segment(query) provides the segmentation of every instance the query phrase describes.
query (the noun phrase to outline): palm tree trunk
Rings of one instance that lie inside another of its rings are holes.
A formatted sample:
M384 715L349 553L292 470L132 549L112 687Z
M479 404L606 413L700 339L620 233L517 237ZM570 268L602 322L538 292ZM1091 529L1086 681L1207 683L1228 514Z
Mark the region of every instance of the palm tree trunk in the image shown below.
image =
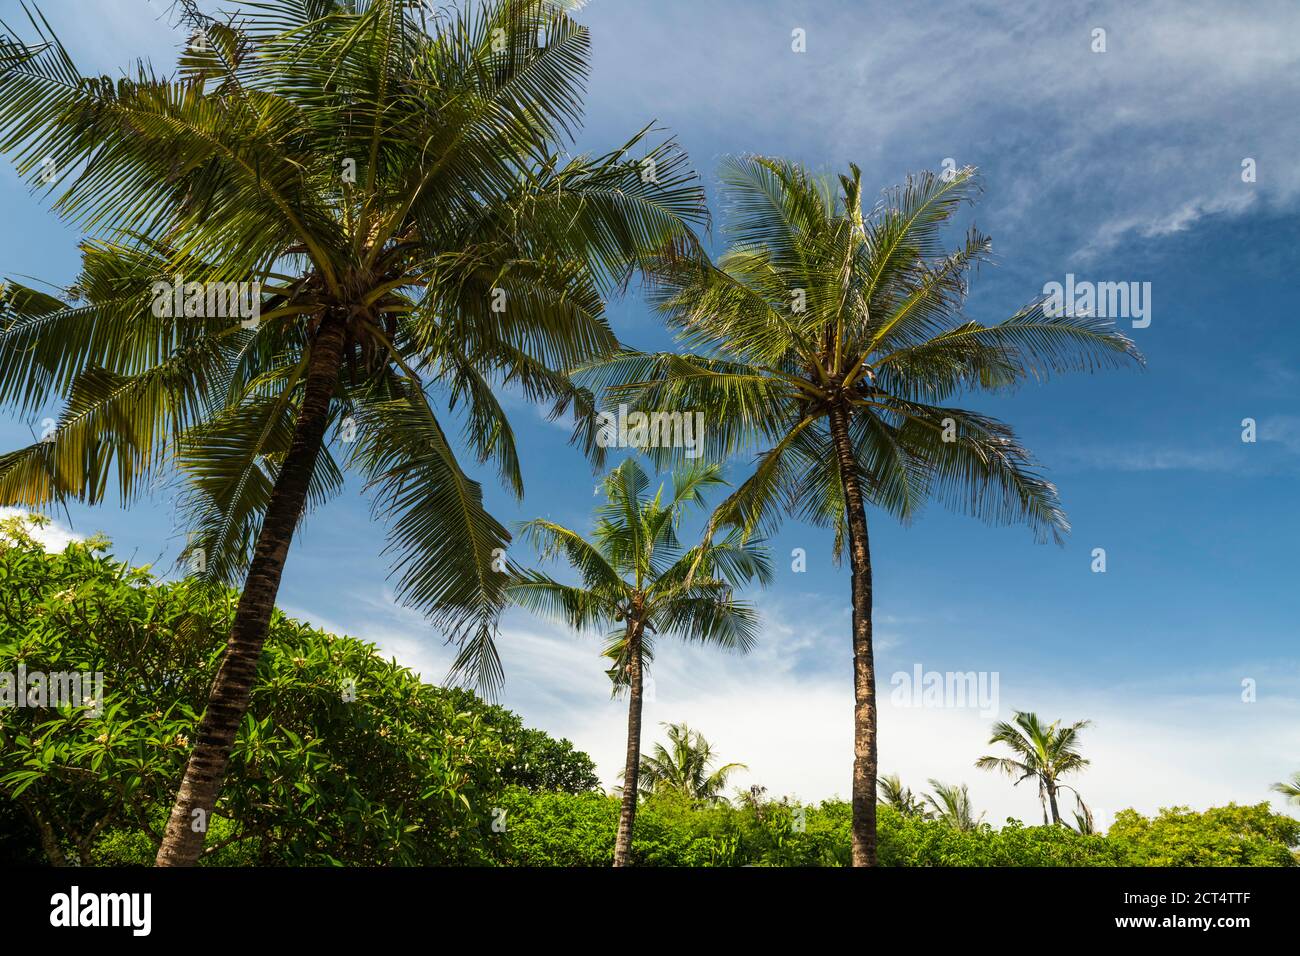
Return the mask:
M290 449L282 464L267 507L223 656L156 859L157 866L191 866L199 859L236 735L247 710L258 664L270 622L289 546L303 509L328 420L329 404L336 386L341 363L345 324L341 316L330 312L324 316L312 344L304 394Z
M852 613L855 707L854 744L854 764L852 784L852 866L876 866L877 740L874 664L872 638L872 575L865 501L857 473L849 431L850 412L847 403L837 402L831 406L829 418L831 436L838 462L847 515L851 563Z
M629 625L629 701L627 746L620 816L613 862L614 867L628 866L630 859L632 834L637 805L642 711L642 674L641 625Z
M1060 819L1056 793L1057 789L1050 781L1047 785L1048 796L1050 803L1052 819L1052 824L1060 824Z

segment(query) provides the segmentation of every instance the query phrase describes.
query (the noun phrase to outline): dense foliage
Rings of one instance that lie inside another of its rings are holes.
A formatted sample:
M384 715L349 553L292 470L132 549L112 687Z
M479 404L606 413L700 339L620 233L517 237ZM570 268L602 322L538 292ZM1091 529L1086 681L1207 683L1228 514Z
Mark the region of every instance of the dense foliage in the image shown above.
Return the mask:
M1153 820L1129 810L1122 811L1108 835L1083 835L1063 826L1026 826L1011 819L998 830L984 823L968 831L882 805L879 811L879 858L885 866L1108 866L1193 865L1296 866L1293 848L1300 840L1300 822L1260 806L1215 808L1200 814L1166 810ZM639 810L633 848L633 863L645 866L847 866L850 851L850 805L840 800L803 807L782 802L702 806L667 797L648 799ZM552 866L598 866L607 864L613 849L619 802L601 794L530 794L516 789L505 799L506 817L500 859L506 864Z
M600 789L600 783L594 762L589 755L575 749L570 740L554 738L542 730L525 727L519 716L500 706L486 703L471 690L453 687L436 691L454 705L457 710L481 715L485 723L511 745L511 751L502 764L501 777L503 785L517 785L532 791L559 791L567 793L577 793Z
M247 717L234 750L229 779L208 839L211 860L232 863L470 863L487 861L495 795L506 785L584 789L597 783L590 758L472 696L431 687L363 642L330 635L277 613ZM93 863L105 844L141 863L152 858L230 622L236 595L189 581L162 583L105 555L102 540L71 544L62 554L48 554L12 521L0 553L0 671L102 671L106 677L100 717L89 708L0 709L0 802L8 804L0 822L12 823L19 808L50 861Z
M1118 812L1107 837L1128 847L1128 860L1133 865L1168 866L1295 866L1297 861L1292 850L1300 841L1300 820L1270 811L1267 802L1251 806L1231 805L1195 812L1185 807L1163 809L1157 818L1149 819L1130 809Z

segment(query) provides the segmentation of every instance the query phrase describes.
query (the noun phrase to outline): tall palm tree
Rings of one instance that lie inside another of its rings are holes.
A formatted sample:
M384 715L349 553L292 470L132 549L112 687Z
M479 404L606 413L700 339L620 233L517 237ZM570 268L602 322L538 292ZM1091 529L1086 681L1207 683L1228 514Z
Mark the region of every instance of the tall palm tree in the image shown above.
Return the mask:
M1048 823L1048 812L1050 806L1050 822L1054 824L1061 822L1056 793L1062 789L1072 789L1082 808L1082 801L1075 789L1059 782L1063 775L1081 770L1090 764L1077 750L1079 732L1092 722L1084 720L1062 727L1059 720L1045 726L1035 713L1016 712L1011 723L1001 721L994 725L989 744L1004 744L1014 752L1014 757L985 756L976 761L976 766L982 769L1000 771L1015 779L1015 784L1030 778L1038 780L1040 802L1043 806L1044 824ZM1085 817L1091 817L1084 807Z
M519 495L523 487L510 425L493 391L511 383L529 398L585 413L591 406L562 373L615 347L603 300L622 286L643 250L687 236L688 223L704 220L702 192L674 143L648 144L645 130L605 156L561 156L580 119L590 40L559 0L500 0L445 9L428 33L404 0L262 0L237 21L210 19L182 0L191 42L169 77L142 63L123 80L84 78L43 19L32 15L37 42L0 33L0 146L65 219L85 230L82 273L63 299L16 284L5 288L0 323L0 404L29 415L65 401L57 426L40 441L0 458L0 503L40 507L69 498L98 503L112 477L124 503L139 498L175 462L187 480L191 535L185 563L213 580L244 584L225 653L157 856L160 866L195 863L249 695L292 537L305 511L339 491L345 467L357 469L387 522L398 594L460 646L454 676L472 674L490 686L502 677L492 638L505 578L491 567L509 535L483 508L480 487L462 471L430 397L464 410L465 444ZM254 321L211 298L216 283L245 283ZM576 435L598 459L592 418L580 414ZM183 288L183 317L158 288L172 279Z
M642 794L671 792L684 796L693 801L708 803L726 802L723 792L731 774L740 769L747 769L746 764L733 762L710 770L716 759L712 746L699 731L693 731L684 723L675 724L665 723L669 746L657 743L651 756L642 756L639 774L639 787Z
M925 808L924 800L916 796L909 787L904 787L899 776L895 774L881 775L877 781L880 797L886 805L894 807L904 816L915 816L928 819L929 813Z
M852 824L853 865L874 865L877 760L875 681L872 641L872 576L867 504L908 522L930 496L995 523L1026 521L1039 537L1060 539L1069 527L1054 486L1035 472L1034 461L1006 424L947 403L967 389L1004 390L1051 373L1141 362L1134 344L1098 318L1045 314L1043 299L989 326L964 316L968 271L990 255L990 241L972 228L962 246L945 253L940 231L974 190L974 169L965 168L949 178L922 173L864 212L859 169L831 184L789 161L751 156L728 161L721 174L733 245L715 264L681 243L666 249L656 272L656 301L691 353L630 354L582 371L582 379L612 402L634 402L647 409L705 409L710 418L705 450L720 461L758 452L753 472L719 508L714 520L745 529L770 528L783 512L835 530L835 556L848 546L852 572L852 636L855 712ZM672 448L657 451L661 465L682 452Z
M1285 797L1287 802L1300 805L1300 772L1296 772L1292 777L1290 781L1275 783L1271 789L1275 792Z
M974 816L967 785L946 785L934 779L928 780L935 793L925 796L933 811L932 817L958 830L967 831L976 829L982 821L985 815L982 811L978 817Z
M746 653L756 640L757 618L751 605L734 597L734 587L751 579L766 583L772 574L767 558L755 541L740 543L734 534L721 541L707 540L687 549L679 542L679 525L687 509L702 504L704 490L722 483L717 465L700 465L675 472L672 495L665 501L662 486L650 497L648 476L635 459L628 458L604 479L607 502L597 510L597 523L590 540L563 525L537 518L521 528L521 537L534 543L544 560L562 555L581 578L578 585L563 584L537 570L516 570L506 593L515 602L537 612L558 618L579 631L606 631L605 655L615 662L609 672L616 694L626 690L629 698L626 756L614 866L625 866L629 862L638 791L643 682L657 638L671 636Z

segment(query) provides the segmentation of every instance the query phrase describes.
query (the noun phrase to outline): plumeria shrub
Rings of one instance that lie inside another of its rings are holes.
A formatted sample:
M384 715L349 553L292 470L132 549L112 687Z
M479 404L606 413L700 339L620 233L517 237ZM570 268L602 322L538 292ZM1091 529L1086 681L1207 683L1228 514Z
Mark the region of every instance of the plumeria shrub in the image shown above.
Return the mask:
M548 783L582 789L595 783L591 759L467 693L436 689L361 641L329 634L277 612L248 713L235 746L223 795L209 826L206 861L227 864L398 864L477 863L490 861L497 796L507 785ZM102 538L73 543L57 554L43 549L25 522L9 520L0 543L0 672L102 672L104 699L81 706L0 708L0 820L10 828L0 846L37 847L46 863L149 863L154 854L230 624L236 595L190 581L161 582L149 571L113 560Z

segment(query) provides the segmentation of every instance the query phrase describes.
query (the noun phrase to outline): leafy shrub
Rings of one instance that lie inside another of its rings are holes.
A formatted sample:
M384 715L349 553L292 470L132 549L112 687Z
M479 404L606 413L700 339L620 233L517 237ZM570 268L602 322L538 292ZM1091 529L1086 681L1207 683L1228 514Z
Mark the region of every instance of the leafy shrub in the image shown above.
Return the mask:
M958 830L942 822L901 815L891 807L880 807L879 850L881 864L892 866L973 866L986 867L1009 866L1114 866L1123 864L1121 851L1104 837L1082 835L1062 826L1026 826L1011 818L1000 831L985 823L969 831Z
M879 859L885 866L1058 867L1169 865L1225 865L1292 866L1297 862L1290 849L1300 838L1300 821L1270 812L1266 806L1215 808L1202 814L1168 811L1151 821L1130 810L1120 813L1108 836L1082 835L1062 826L1026 826L1012 819L999 831L986 824L969 831L956 830L942 822L901 815L892 806L878 808ZM851 806L844 801L828 801L807 808L782 802L749 803L741 806L693 806L675 798L657 796L644 800L638 808L633 843L633 863L645 866L841 866L849 862ZM506 796L506 828L494 853L501 864L543 866L604 866L611 861L619 808L617 797L597 795L531 794L517 790Z
M579 793L597 790L601 787L594 762L589 755L575 749L568 739L557 740L543 731L525 727L517 715L499 706L487 704L471 691L461 688L440 689L458 710L482 715L486 722L511 745L511 752L501 769L502 784L519 786L531 791L559 791L569 793Z
M1296 866L1298 860L1290 848L1300 842L1300 821L1271 811L1267 802L1251 806L1228 805L1196 813L1184 807L1162 809L1157 817L1148 819L1131 810L1120 811L1108 832L1109 839L1124 846L1131 865L1158 866Z
M209 863L303 864L482 863L491 861L491 811L506 782L553 783L580 788L594 778L590 758L465 693L431 687L363 642L328 634L275 613L248 715L241 728L207 841ZM19 522L9 521L0 544L0 671L103 672L102 715L89 708L0 708L0 823L26 824L22 840L30 848L33 832L50 862L151 863L225 639L238 595L187 581L164 583L107 557L103 540L72 544L60 554L46 553Z
M586 793L575 795L552 793L531 794L518 787L504 795L502 806L505 810L504 829L499 835L495 853L498 862L511 865L538 866L604 866L612 860L619 809L618 799L599 793Z

